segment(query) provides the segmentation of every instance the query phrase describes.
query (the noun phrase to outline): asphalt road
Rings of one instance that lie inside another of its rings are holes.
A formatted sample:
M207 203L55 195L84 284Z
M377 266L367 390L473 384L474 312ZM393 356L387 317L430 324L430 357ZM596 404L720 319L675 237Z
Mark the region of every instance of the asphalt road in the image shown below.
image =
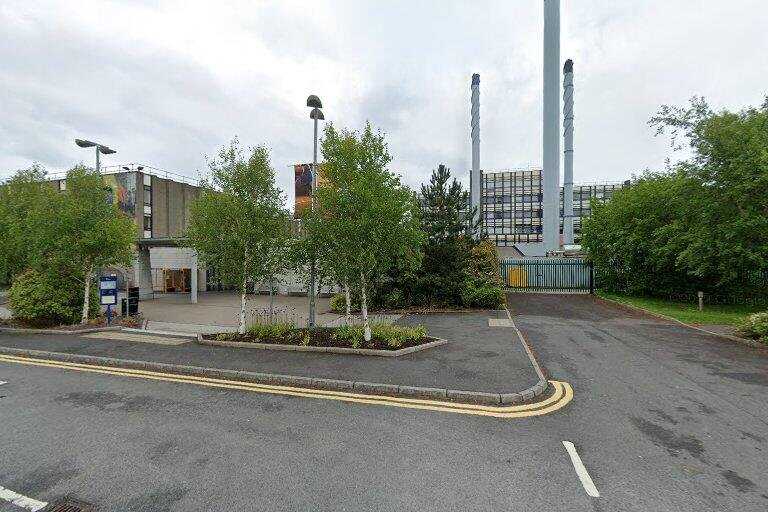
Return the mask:
M513 295L511 301L513 316L554 378L572 383L576 397L566 408L547 416L525 419L499 419L205 388L197 386L0 363L0 428L0 486L44 502L66 494L97 504L102 511L293 510L378 510L715 511L764 511L768 506L767 470L768 426L765 393L768 382L768 356L763 352L735 345L676 326L601 305L586 297ZM573 442L601 497L588 496L561 441ZM0 502L0 512L24 509Z

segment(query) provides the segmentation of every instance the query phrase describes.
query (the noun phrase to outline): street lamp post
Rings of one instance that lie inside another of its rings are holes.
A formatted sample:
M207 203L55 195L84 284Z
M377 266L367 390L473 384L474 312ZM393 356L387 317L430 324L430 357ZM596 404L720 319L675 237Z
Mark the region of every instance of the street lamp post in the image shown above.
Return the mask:
M76 145L83 148L95 147L96 157L96 171L100 173L100 154L112 154L116 153L116 151L104 145L90 141L81 139L75 139Z
M311 190L310 194L311 198L311 208L314 209L314 194L317 183L317 155L318 133L318 120L324 120L324 116L322 112L322 104L319 98L315 95L310 95L307 99L306 105L311 108L310 117L313 121L314 129L313 163L312 172ZM310 289L309 314L308 323L309 327L316 327L316 262L314 253L313 251L310 270Z

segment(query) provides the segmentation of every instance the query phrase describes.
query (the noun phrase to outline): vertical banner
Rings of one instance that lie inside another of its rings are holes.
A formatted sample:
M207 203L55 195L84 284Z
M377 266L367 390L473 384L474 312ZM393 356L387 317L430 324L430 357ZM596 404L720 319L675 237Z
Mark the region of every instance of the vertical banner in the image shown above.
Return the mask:
M311 203L312 181L312 164L297 164L294 166L295 174L295 199L294 216L299 217L304 208L309 207Z
M295 178L295 198L294 217L299 217L304 208L310 207L311 203L312 185L312 164L294 164ZM326 183L323 171L323 164L319 163L317 167L317 177L316 181L318 186L322 186Z

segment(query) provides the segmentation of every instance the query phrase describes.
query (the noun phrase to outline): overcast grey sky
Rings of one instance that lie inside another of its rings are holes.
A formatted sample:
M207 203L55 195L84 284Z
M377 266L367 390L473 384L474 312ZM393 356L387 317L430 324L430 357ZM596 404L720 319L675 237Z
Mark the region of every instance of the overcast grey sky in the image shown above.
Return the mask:
M284 189L292 199L292 163L312 160L312 127L304 101L311 92L322 97L326 119L342 127L360 128L367 119L387 133L394 165L410 186L418 185L440 161L447 164L458 176L466 176L470 163L469 116L470 79L473 72L481 73L481 165L488 170L541 165L542 0L470 1L217 1L79 1L2 0L0 14L0 178L37 160L52 172L64 170L81 161L91 164L93 155L73 145L75 136L100 141L118 149L104 164L140 162L194 177L205 168L205 158L237 134L245 145L267 144ZM768 91L768 11L763 0L563 0L561 57L575 60L576 108L575 181L619 181L644 168L662 168L669 153L667 140L656 138L646 122L662 103L683 104L693 94L705 95L716 109L759 105Z

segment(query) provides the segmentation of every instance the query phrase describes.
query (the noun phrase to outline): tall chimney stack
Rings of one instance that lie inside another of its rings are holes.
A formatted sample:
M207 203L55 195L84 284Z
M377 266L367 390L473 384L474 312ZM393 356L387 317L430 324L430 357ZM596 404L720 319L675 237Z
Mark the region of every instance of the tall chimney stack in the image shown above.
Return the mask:
M573 143L574 121L574 95L573 72L573 61L569 58L565 63L563 70L563 74L564 78L563 82L564 154L564 179L563 204L564 208L563 215L563 238L564 244L574 244L573 220Z
M481 201L482 179L480 165L480 100L479 95L480 75L476 73L472 75L471 90L471 130L472 152L472 167L470 175L470 198L471 206L476 209L476 216L481 216ZM477 217L473 220L477 223Z
M560 247L559 176L560 142L559 115L560 86L560 0L544 0L543 105L543 241L546 251L555 251Z

